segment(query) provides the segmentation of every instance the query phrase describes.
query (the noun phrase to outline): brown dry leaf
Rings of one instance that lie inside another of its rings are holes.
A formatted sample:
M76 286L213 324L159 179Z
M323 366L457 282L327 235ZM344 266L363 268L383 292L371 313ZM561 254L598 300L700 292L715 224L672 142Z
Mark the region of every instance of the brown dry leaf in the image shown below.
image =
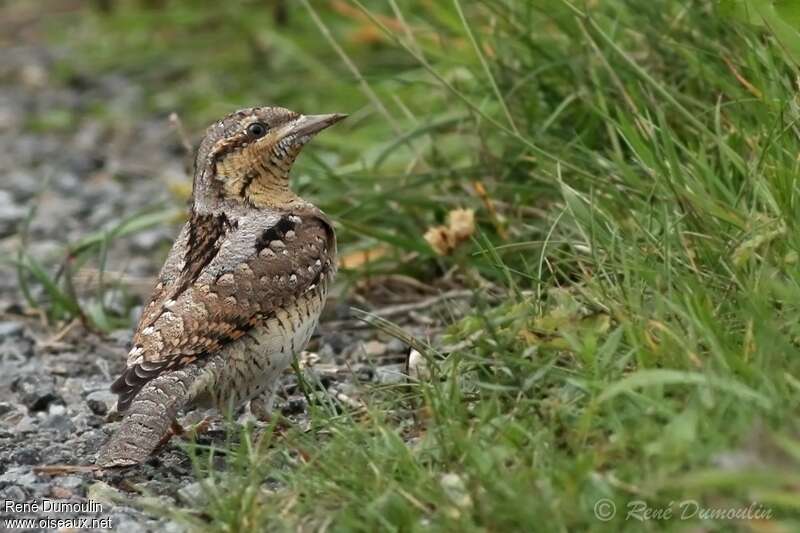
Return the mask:
M428 229L423 237L428 243L437 255L449 255L455 248L455 240L454 236L448 227L444 226L436 226Z
M373 25L369 17L358 8L351 5L347 2L343 0L331 0L330 7L339 14L347 18ZM375 14L375 18L382 24L393 32L398 33L403 30L402 22L393 17L379 14Z
M448 215L448 224L450 229L458 242L468 239L475 231L475 224L474 211L470 209L454 209Z
M377 246L367 249L349 252L340 257L339 262L339 267L342 269L355 269L375 261L385 256L389 250L388 246L384 245L377 245Z
M448 226L443 225L429 228L424 235L425 239L437 255L448 255L452 253L459 244L468 239L475 231L474 211L470 209L454 209L448 213Z
M348 40L354 44L367 45L377 44L387 40L385 36L380 29L373 25L362 25L350 34Z
M473 188L483 203L496 230L501 239L505 240L509 240L509 235L502 218L498 213L490 196L484 185L479 181L473 181Z

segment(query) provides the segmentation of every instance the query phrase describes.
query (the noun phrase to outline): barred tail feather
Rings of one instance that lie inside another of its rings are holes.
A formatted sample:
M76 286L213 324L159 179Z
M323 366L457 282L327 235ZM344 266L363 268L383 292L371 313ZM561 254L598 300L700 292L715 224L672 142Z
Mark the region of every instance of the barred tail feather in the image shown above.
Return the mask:
M110 388L111 392L118 395L117 410L120 412L126 411L130 405L133 399L146 384L160 374L166 365L166 361L162 363L149 363L135 364L127 368L112 384Z
M128 401L127 411L119 427L111 438L98 453L96 464L104 468L135 465L145 461L155 449L167 433L178 412L188 402L188 391L200 371L195 365L163 374L141 384ZM121 396L120 403L125 398Z

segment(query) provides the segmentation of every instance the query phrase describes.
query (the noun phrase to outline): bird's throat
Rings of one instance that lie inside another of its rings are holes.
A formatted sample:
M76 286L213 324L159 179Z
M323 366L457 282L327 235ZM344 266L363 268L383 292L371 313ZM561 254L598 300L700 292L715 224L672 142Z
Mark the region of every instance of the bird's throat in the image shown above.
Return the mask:
M292 203L298 197L290 190L288 168L271 162L254 161L255 157L248 161L243 158L229 158L217 167L217 173L221 176L224 183L223 188L223 195L228 199L252 205L258 207L275 207Z
M257 207L280 207L294 203L298 198L294 192L289 188L289 179L288 175L279 177L268 175L259 175L244 189L243 196L245 201Z

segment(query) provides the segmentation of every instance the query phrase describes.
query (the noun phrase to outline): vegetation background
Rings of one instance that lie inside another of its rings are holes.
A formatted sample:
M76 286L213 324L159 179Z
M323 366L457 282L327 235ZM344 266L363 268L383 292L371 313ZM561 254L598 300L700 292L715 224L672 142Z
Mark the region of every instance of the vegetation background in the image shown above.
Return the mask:
M155 116L167 127L174 112L193 141L208 123L238 107L270 103L309 113L347 112L351 118L316 140L298 161L295 186L336 219L344 263L339 290L347 299L364 279L403 275L427 286L468 289L470 312L453 312L445 336L415 339L425 371L407 385L369 388L359 411L328 404L313 406L311 430L245 435L228 470L214 471L198 456L197 474L213 497L203 509L164 510L193 525L228 531L272 529L499 531L526 530L595 530L796 531L800 526L800 189L799 8L794 1L494 0L280 1L98 0L91 2L47 2L47 40L63 48L52 83L71 84L100 73L117 73L146 87L135 114L111 100L78 109L55 105L31 114L25 128L45 134L66 130L88 117L113 126ZM103 330L127 320L128 309L109 309L101 297L73 298L66 281L22 249L15 259L23 292L55 322L80 314ZM186 182L173 188L173 204L137 214L66 245L77 266L103 265L108 242L181 217L188 192ZM474 210L475 225L456 246L437 250L435 232L457 209ZM712 510L770 510L749 519L697 514L680 520L684 501ZM672 518L640 522L627 514L633 501L673 511Z

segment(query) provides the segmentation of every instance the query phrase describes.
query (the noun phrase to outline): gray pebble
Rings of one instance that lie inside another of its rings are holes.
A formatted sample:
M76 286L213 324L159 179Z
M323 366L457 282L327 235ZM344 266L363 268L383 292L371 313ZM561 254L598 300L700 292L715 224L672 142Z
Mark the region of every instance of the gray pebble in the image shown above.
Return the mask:
M67 410L63 404L54 403L49 405L48 410L48 414L53 415L62 415L66 414Z
M33 432L37 430L38 422L39 422L38 418L26 415L19 420L15 426L15 432L19 434Z
M41 455L38 450L30 448L20 448L13 452L10 458L11 462L21 465L35 465L41 463Z
M0 337L0 359L3 359L7 361L12 360L22 363L32 354L33 345L31 340L13 336L7 337Z
M43 425L47 429L52 432L61 437L66 437L75 431L75 427L70 418L62 414L48 416Z
M115 533L140 533L142 530L142 524L133 519L123 515L113 515L112 520Z
M160 524L158 530L164 533L184 533L188 530L186 526L178 523L174 521L167 521L167 522Z
M57 394L54 381L52 377L48 375L28 375L15 380L12 386L12 390L16 392L21 403L27 407L30 412L42 411L47 409L51 403L57 402L64 403L62 398Z
M408 345L404 342L396 338L392 338L387 342L386 347L387 351L391 353L407 353L408 349Z
M282 406L281 411L282 414L287 416L292 415L296 415L305 412L307 406L307 402L304 396L293 396L288 398L284 405Z
M178 494L179 498L185 503L191 505L202 505L206 498L206 492L201 482L193 482L179 489Z
M317 352L317 354L320 358L321 361L328 362L334 362L336 354L333 348L330 344L323 344Z
M23 206L17 204L12 196L8 191L0 190L0 237L5 237L13 234L16 230L17 223L21 221L27 214L27 209Z
M56 478L55 483L59 486L68 489L72 490L77 489L85 483L81 477L72 475L67 476L63 476Z
M0 416L2 416L16 410L16 405L9 402L0 402Z
M95 414L99 416L103 416L106 415L109 409L105 403L94 399L87 399L86 403L90 410Z
M348 345L352 344L352 340L347 335L337 332L325 332L321 339L323 344L329 346L331 350L336 353L341 353Z
M3 501L7 499L16 502L23 502L27 500L27 495L23 489L15 485L10 485L3 489L1 492Z
M0 322L0 338L7 338L13 336L20 336L24 330L24 323L17 321L6 321L4 322Z
M0 485L5 484L12 484L17 485L27 491L36 491L40 490L42 484L39 479L31 470L29 466L12 466L4 473L0 475Z
M382 384L396 384L406 382L406 376L404 370L404 365L400 364L394 364L382 366L376 368L376 380Z
M87 405L92 412L97 415L102 416L106 415L110 411L116 403L117 399L116 395L107 390L101 390L90 393L86 398Z
M385 354L387 350L387 346L386 344L376 340L371 340L363 344L363 349L367 356L372 357L377 357L381 356Z

